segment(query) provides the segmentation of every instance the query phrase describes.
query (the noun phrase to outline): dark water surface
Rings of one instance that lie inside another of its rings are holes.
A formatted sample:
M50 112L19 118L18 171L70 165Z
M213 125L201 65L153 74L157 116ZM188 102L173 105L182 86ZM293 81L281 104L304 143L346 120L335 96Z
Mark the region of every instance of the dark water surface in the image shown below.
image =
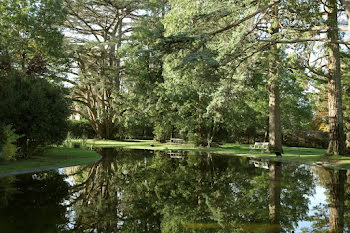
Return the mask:
M0 178L0 233L96 232L227 232L349 232L350 216L350 173L345 170L333 170L308 166L277 163L268 164L240 158L193 153L182 154L136 150L124 150L104 149L101 153L104 157L94 164L38 173L4 177Z

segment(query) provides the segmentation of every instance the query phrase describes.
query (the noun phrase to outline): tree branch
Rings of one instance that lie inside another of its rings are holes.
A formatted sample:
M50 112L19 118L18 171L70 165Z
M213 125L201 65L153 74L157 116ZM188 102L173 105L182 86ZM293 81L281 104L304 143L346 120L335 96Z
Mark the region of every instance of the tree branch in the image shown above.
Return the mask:
M214 36L216 35L224 32L238 26L242 23L252 18L262 12L279 3L277 2L279 1L274 1L274 2L270 4L260 8L258 10L251 14L247 16L236 22L216 31L209 33L210 36Z

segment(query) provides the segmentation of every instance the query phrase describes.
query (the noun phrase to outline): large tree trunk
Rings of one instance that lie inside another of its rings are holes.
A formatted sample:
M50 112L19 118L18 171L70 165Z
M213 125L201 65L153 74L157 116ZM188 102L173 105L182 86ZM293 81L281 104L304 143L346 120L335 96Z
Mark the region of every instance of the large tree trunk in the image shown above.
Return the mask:
M344 229L344 197L345 189L344 187L346 179L346 170L342 170L338 171L334 170L329 172L331 181L330 185L330 203L329 207L330 209L329 228L329 232L334 233L342 233Z
M281 180L280 182L282 171L282 164L279 162L274 163L270 164L269 171L269 179L270 177L269 186L269 218L271 226L269 230L269 232L281 232L280 216L281 206L280 201L281 203Z
M279 66L279 49L277 44L273 44L270 49L269 64L269 134L270 152L276 152L274 151L282 152L282 137L281 122L280 99L280 90L279 85L280 87ZM278 9L278 5L275 5L271 11L271 16L272 20L270 29L271 35L277 34L279 30Z
M329 119L329 144L327 152L328 155L338 155L336 154L345 155L345 140L343 119L342 102L341 80L340 63L340 57L339 44L333 43L329 43L328 48L328 71L329 75L328 86L328 97ZM329 0L328 5L327 11L328 17L327 23L330 28L327 33L328 38L332 41L337 41L339 38L337 27L338 27L338 22L337 13L338 13L336 0Z

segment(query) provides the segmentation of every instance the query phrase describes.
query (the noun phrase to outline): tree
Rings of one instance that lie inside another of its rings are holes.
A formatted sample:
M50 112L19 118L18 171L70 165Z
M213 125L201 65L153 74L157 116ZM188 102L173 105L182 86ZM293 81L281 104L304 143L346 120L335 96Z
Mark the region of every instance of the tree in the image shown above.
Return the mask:
M167 1L159 0L154 1L145 1L143 6L145 13L141 15L133 23L133 30L129 38L129 42L125 46L125 74L124 81L126 88L130 91L130 95L124 99L125 103L129 108L121 118L121 130L119 130L119 137L148 138L153 138L153 132L158 113L156 106L158 99L159 87L164 81L162 73L163 71L163 53L155 48L159 39L164 36L164 27L162 20L167 10Z
M34 0L30 2L19 0L5 0L0 2L0 30L1 34L0 41L0 77L5 76L12 71L22 72L23 74L32 75L34 74L52 78L56 78L58 70L62 70L65 66L67 61L63 49L63 36L59 27L63 22L65 18L66 12L62 5L61 0Z
M120 117L128 110L124 100L129 93L124 83L125 79L124 55L126 51L123 48L128 39L130 33L133 29L132 23L137 16L137 12L142 8L142 1L116 1L112 2L104 0L95 1L71 0L66 0L65 4L68 9L69 13L68 19L65 26L71 33L67 37L72 45L71 49L74 62L76 65L71 71L76 77L76 81L66 80L75 86L72 95L73 100L81 106L80 114L89 121L99 137L106 139L110 139L114 138L120 123Z
M340 54L339 43L328 43L328 72L329 76L328 79L328 97L329 119L329 144L327 152L328 155L336 154L345 155L345 140L344 129L342 103L342 96L341 73ZM327 34L328 39L332 41L339 41L338 26L338 4L336 0L329 0L327 4L327 25L329 28Z
M70 103L62 86L57 82L59 71L64 70L67 61L63 49L63 37L60 28L65 18L65 11L60 0L35 0L30 2L19 0L6 0L0 2L0 9L1 13L0 20L0 82L1 96L0 103L1 109L7 109L0 112L0 122L12 126L21 137L16 141L21 148L20 153L23 158L30 155L40 146L44 146L51 143L59 143L66 137L66 120L70 112Z
M279 62L280 58L279 49L277 44L272 44L270 48L270 54L268 55L269 61L269 124L269 140L270 146L269 150L272 152L282 152L282 132L281 121L280 98L280 66ZM277 33L278 35L280 25L279 18L279 8L277 4L271 7L269 18L270 16L270 25L269 32L271 37L275 37ZM271 3L278 3L279 1L272 0Z

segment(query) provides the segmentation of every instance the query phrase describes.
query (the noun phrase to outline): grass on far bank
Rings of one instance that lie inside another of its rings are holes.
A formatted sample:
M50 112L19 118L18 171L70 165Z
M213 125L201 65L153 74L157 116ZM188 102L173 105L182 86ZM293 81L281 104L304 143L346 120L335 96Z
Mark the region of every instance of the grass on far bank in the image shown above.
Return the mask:
M321 162L323 166L343 168L350 168L350 157L342 156L325 156L326 149L289 147L284 147L283 158L277 158L274 154L264 153L257 150L250 152L249 145L229 144L225 144L218 147L209 148L203 147L196 147L190 144L179 144L161 143L150 140L133 140L123 141L105 140L87 139L87 146L98 147L111 147L135 149L158 150L179 150L194 151L215 153L219 154L232 155L265 159L276 161L302 163L309 164L313 164L317 162ZM77 142L80 140L77 139L72 142Z
M97 160L101 158L101 157L97 152L89 150L85 150L77 148L73 148L53 147L44 152L43 155L30 157L29 159L24 160L10 161L0 160L0 176L12 174L25 173L33 171L46 170L52 169L89 163Z

